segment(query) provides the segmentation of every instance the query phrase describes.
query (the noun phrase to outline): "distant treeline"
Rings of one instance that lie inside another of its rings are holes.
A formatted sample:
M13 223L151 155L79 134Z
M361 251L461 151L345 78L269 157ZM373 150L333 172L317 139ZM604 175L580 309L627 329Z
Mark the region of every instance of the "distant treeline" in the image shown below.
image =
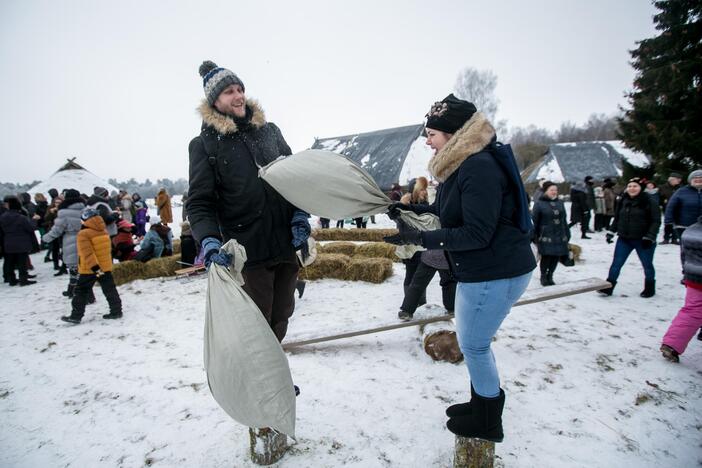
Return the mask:
M143 182L137 182L133 177L125 182L120 182L112 178L107 181L118 188L125 190L131 194L135 192L139 193L144 198L154 198L161 187L165 187L170 195L179 195L187 191L188 183L186 179L180 178L174 181L167 179L158 179L155 183L147 179ZM0 182L0 197L4 197L8 195L16 195L23 192L27 192L30 188L39 183L41 181L34 181L27 184L8 183Z
M133 178L125 182L120 182L113 178L107 180L108 182L118 188L126 191L131 194L137 192L144 198L154 198L161 187L165 188L170 195L180 195L187 191L188 187L188 180L181 178L173 181L167 178L163 179L159 179L155 182L151 182L148 178L142 183L138 182Z

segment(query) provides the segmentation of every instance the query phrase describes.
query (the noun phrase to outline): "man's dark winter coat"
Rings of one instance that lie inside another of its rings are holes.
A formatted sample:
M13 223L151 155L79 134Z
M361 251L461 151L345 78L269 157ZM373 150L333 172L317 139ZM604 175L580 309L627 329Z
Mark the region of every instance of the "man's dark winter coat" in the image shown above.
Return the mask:
M660 227L661 222L660 211L658 205L654 203L648 195L643 190L640 194L633 198L626 192L623 193L618 201L613 222L610 228L611 232L616 232L618 236L624 239L640 240L644 238L655 241Z
M0 228L1 234L0 236L3 240L3 253L12 254L17 254L30 253L36 241L34 234L34 227L26 215L16 210L8 210L0 216Z
M675 192L669 201L665 213L665 224L672 224L677 227L686 227L694 224L702 213L702 189L696 189L690 185L686 185Z
M579 223L583 222L584 216L589 210L587 198L587 190L581 183L572 187L570 192L571 202L571 208L570 223Z
M667 182L659 187L660 201L661 206L664 211L673 195L681 186L680 184L674 186Z
M568 242L570 238L570 230L567 224L565 208L562 201L557 199L553 200L544 195L535 203L532 211L532 215L537 246L541 255L556 256L568 255Z
M247 99L247 120L236 122L233 118L220 113L205 101L199 108L203 121L201 134L192 140L189 147L190 162L188 199L186 207L194 236L199 242L208 237L216 237L225 242L233 238L245 247L247 255L246 268L258 265L283 261L296 262L295 252L292 245L291 222L295 207L258 176L258 169L280 157L290 155L291 151L277 126L266 121L263 111L255 100Z

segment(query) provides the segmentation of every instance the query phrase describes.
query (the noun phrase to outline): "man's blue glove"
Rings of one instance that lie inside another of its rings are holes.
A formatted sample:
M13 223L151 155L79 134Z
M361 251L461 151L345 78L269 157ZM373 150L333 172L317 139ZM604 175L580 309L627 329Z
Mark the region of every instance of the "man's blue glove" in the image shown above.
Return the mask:
M309 214L301 210L296 210L293 215L291 222L292 244L296 251L300 249L303 260L306 260L309 255L308 239L311 233L311 227L308 220Z
M220 250L222 245L221 241L214 237L206 237L201 243L202 250L204 251L204 259L205 265L208 270L212 262L225 267L229 267L233 260L233 255L227 253Z

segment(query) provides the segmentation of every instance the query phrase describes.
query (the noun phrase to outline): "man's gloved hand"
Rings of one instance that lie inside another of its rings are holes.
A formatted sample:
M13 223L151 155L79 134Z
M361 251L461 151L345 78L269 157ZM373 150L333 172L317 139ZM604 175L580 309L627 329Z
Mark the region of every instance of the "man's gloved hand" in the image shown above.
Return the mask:
M650 239L646 238L643 238L642 241L642 247L645 249L649 249L654 246L654 241Z
M291 229L293 238L292 243L295 250L300 250L304 262L309 256L309 252L308 239L311 233L311 227L308 220L309 214L301 210L296 210L293 215L291 223Z
M421 231L410 226L399 217L396 222L399 232L398 234L382 238L384 241L396 245L422 245L423 243Z
M220 250L222 245L221 241L214 237L207 237L201 242L201 246L204 253L204 260L206 268L209 269L212 262L225 267L229 267L233 260L233 255L227 253Z
M608 232L605 237L606 237L606 242L609 244L613 243L614 233L610 232Z
M397 202L392 204L391 204L388 209L387 214L388 215L390 219L394 220L398 219L400 215L400 211L398 210L403 210L407 211L409 210L409 206L405 204Z
M94 265L91 269L98 278L102 276L105 273L101 271L99 265Z

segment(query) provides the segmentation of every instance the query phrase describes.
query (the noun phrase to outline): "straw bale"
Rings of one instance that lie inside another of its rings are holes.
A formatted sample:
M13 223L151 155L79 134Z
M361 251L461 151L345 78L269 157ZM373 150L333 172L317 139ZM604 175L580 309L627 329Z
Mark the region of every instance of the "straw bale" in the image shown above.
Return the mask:
M143 278L144 272L144 263L137 261L131 260L129 261L121 262L113 265L112 274L116 285L120 285L139 279Z
M321 253L326 253L343 254L349 256L355 255L357 247L358 247L356 243L345 241L333 241L335 242L330 242L321 246Z
M179 239L175 239L172 241L173 249L173 254L180 254L181 252L181 240Z
M397 229L356 229L330 228L328 229L315 229L312 234L314 238L320 241L354 241L377 242L383 242L383 237L397 234Z
M174 276L176 270L183 267L178 262L181 258L180 254L152 259L145 263L144 264L144 278L153 278L167 276Z
M393 267L393 262L386 258L370 258L359 257L352 258L346 268L346 279L355 281L360 280L375 283L382 283L392 275Z
M368 243L357 245L355 256L358 257L387 258L394 262L398 262L402 261L396 256L396 247L395 245L382 242L368 242Z
M311 280L328 278L345 279L346 271L346 267L350 261L350 257L342 254L324 253L319 253L315 262L308 266L301 269L299 275L300 279L304 279Z

